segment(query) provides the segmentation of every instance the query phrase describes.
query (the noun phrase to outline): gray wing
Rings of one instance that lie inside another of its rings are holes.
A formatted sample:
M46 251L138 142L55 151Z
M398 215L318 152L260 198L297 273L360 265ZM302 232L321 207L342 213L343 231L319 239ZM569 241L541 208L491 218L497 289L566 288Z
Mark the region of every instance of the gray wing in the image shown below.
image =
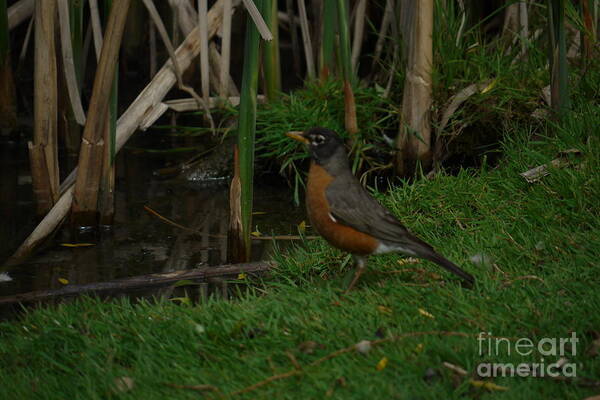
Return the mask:
M436 263L460 277L471 287L475 282L474 277L438 253L427 243L412 234L384 207L368 194L353 175L349 174L347 176L337 177L327 189L326 194L332 216L340 223L351 227L362 232L369 234L384 242L398 245L404 249L404 253L427 259Z
M379 203L367 192L353 175L336 178L327 189L326 194L330 207L331 214L338 222L387 242L403 244L407 242L413 242L415 238L396 218L393 214Z

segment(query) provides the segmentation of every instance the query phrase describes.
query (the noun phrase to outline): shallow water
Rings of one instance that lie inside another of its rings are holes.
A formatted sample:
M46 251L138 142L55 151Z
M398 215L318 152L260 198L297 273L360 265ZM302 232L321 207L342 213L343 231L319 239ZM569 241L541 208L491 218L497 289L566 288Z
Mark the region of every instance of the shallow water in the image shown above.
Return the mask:
M0 283L0 297L37 290L56 289L66 284L81 284L106 281L125 277L214 265L225 264L227 259L228 201L228 181L204 186L178 178L163 180L153 177L153 172L172 159L125 148L117 159L115 222L112 228L90 233L78 233L76 237L65 228L24 264L8 271L12 281ZM2 215L0 234L0 256L4 262L35 226L35 205L32 199L31 180L25 143L3 140L0 144L1 153L0 160L0 208ZM270 176L258 176L254 192L254 206L253 229L265 234L297 234L297 226L306 218L304 208L294 206L292 192L281 180ZM267 258L271 241L254 241L252 257L256 260ZM145 210L143 206L148 206L166 218L198 232L194 233L165 223ZM67 247L75 243L90 243L90 247Z

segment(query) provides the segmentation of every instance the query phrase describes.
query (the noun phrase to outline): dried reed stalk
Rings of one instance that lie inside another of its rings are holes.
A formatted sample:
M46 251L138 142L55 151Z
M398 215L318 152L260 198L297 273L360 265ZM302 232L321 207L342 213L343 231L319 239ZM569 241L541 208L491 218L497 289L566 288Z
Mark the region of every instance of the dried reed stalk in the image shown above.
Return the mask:
M85 123L85 112L84 112L79 91L77 75L74 61L73 48L71 37L71 30L69 10L69 4L68 0L58 0L58 8L62 57L63 71L68 94L73 115L78 124L83 126Z
M315 64L314 60L312 44L308 22L307 12L306 11L305 0L298 0L298 4L300 23L301 31L303 40L304 50L307 68L307 75L309 79L314 79L316 75L315 70Z
M210 110L206 102L200 98L193 88L183 83L182 71L179 66L173 45L170 40L163 22L152 0L142 0L158 31L170 57L177 80L178 86L179 89L188 92L197 102L199 107L201 107L205 112L205 116L209 123L211 128L214 129L214 122L211 116ZM199 41L202 49L202 39L199 35ZM198 27L198 31L202 31L202 27Z
M34 133L33 142L29 144L30 157L32 170L32 184L37 203L37 211L39 215L45 214L54 204L58 198L59 182L59 175L57 141L57 75L55 39L55 22L56 0L39 0L35 9L35 55L34 78Z
M211 42L209 46L209 59L211 71L211 84L213 91L219 93L219 97L223 97L220 90L227 89L225 100L229 97L239 97L239 91L237 86L229 74L230 72L224 73L221 68L225 67L229 71L229 63L224 60L225 56L225 52L220 55L214 42ZM223 88L222 79L227 80L225 85Z
M180 30L186 37L195 28L198 17L196 12L187 1L169 1L174 12L178 17ZM209 76L213 90L220 93L220 83L215 86L215 77L221 78L222 71L220 65L222 57L212 42L209 46L209 65L210 69ZM234 7L238 6L241 0L223 0L222 10L230 10L223 15L229 16L229 24L231 24L231 17L233 13ZM229 63L227 63L226 74L228 81L229 96L239 96L239 92L233 80L229 74ZM229 47L226 51L230 51L230 42L229 45L224 37L223 39L222 48L225 52L227 45ZM224 19L222 25L226 23ZM209 38L213 35L209 33ZM209 17L209 25L211 20ZM231 57L228 54L228 59Z
M162 100L177 81L176 77L173 71L172 63L169 59L152 80L122 115L117 122L116 152L119 151L144 120L147 115L152 113L154 109L163 105ZM15 252L5 263L6 267L21 264L39 244L57 228L67 215L73 200L73 186L75 171L62 182L60 199ZM199 43L197 39L197 32L193 30L179 47L175 53L178 63L183 70L187 69L199 52ZM222 0L218 0L208 13L209 27L209 37L213 36L220 27L221 19ZM239 0L233 0L235 5L239 4Z
M229 75L231 54L231 43L232 21L232 7L231 0L224 0L223 5L223 15L222 20L223 20L221 33L222 43L221 47L222 51L220 59L219 86L218 92L221 97L225 98L229 96L229 83L231 79ZM216 52L216 47L212 47L210 51L214 48Z
M386 3L384 13L381 24L376 43L373 58L371 69L373 70L378 63L380 59L384 44L387 38L387 32L394 17L394 0L386 0Z
M202 97L204 102L208 103L210 95L210 84L209 59L208 36L207 5L207 0L198 0L198 18L200 41L200 61L201 81Z
M356 73L362 45L364 34L364 28L365 24L367 0L359 0L357 6L355 18L354 23L354 34L353 38L351 58L353 71Z
M20 0L7 9L8 19L8 25L9 31L13 29L22 23L34 13L34 8L35 4L34 0Z
M111 8L94 83L88 113L88 117L84 129L81 146L72 208L74 225L93 226L97 224L98 194L102 172L104 149L103 133L106 128L109 103L119 51L129 7L131 0L115 1Z
M259 10L255 4L253 0L242 0L252 20L263 40L269 41L273 39L273 37Z
M431 95L432 87L432 56L433 10L434 0L423 0L413 4L415 8L409 29L409 36L412 40L407 43L408 49L407 64L400 131L396 143L398 151L396 158L396 172L401 176L412 176L417 169L417 163L425 170L429 169L432 161L430 113L432 101Z
M99 60L102 47L103 43L102 33L102 29L100 19L99 10L97 0L89 0L90 15L92 30L94 46L97 61Z

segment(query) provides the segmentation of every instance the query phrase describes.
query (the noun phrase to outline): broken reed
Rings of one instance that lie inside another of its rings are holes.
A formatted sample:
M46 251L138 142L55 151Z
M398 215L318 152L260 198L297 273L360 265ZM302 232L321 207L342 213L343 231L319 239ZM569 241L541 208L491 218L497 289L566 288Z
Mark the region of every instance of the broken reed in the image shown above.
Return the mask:
M241 252L238 259L231 261L240 262L249 260L251 255L251 240L250 235L252 218L253 184L255 136L256 109L259 69L259 55L260 35L252 19L248 13L246 27L243 71L238 124L238 140L237 145L239 157L239 164L234 167L239 168L240 190L240 199L241 231L230 233L236 236L233 240L240 244ZM264 0L255 0L256 7L264 14ZM232 216L235 211L231 210Z

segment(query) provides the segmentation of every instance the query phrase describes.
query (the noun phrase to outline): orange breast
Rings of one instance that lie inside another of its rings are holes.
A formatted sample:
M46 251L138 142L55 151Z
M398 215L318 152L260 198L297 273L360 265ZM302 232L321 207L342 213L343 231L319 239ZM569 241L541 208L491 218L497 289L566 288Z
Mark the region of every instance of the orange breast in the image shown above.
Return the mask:
M378 241L371 236L363 233L353 228L334 221L330 216L330 210L328 202L325 195L325 191L333 179L323 168L313 161L310 167L306 199L308 215L315 230L322 236L332 245L338 248L351 253L361 255L371 254L378 246Z

